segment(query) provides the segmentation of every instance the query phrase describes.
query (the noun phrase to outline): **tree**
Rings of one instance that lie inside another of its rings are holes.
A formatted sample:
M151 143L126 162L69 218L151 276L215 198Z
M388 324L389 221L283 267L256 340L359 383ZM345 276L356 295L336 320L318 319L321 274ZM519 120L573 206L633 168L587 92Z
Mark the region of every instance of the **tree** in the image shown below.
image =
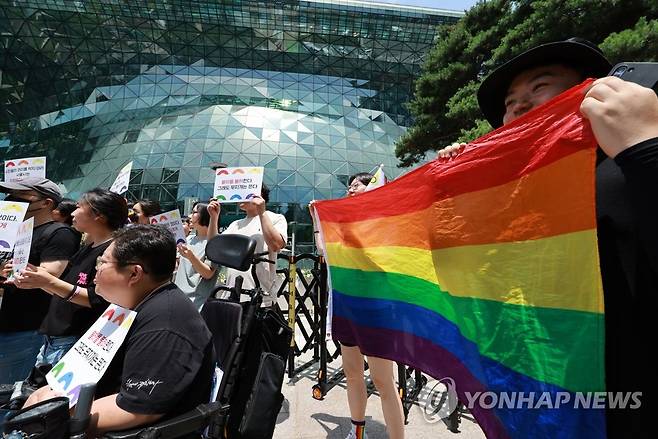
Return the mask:
M658 62L658 20L653 20L647 21L646 17L641 17L633 28L610 34L603 42L600 46L603 51L609 59L619 61L623 60L626 61L636 60Z
M484 77L499 65L537 44L579 36L599 44L612 62L655 59L658 53L658 7L648 0L545 0L517 1L493 0L479 2L457 23L440 29L437 44L429 53L421 75L416 82L414 99L409 103L410 110L415 117L415 122L400 139L396 146L396 154L402 166L409 166L423 159L426 152L439 149L457 141L467 142L484 134L491 129L479 110L476 97L477 90Z

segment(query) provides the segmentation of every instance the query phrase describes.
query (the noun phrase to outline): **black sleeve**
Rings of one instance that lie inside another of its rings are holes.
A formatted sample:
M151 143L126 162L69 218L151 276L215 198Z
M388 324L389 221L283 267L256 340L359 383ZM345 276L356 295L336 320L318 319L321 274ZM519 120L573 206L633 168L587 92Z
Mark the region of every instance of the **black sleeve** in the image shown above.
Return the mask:
M653 138L633 146L623 151L615 157L615 162L620 166L629 187L629 192L637 229L639 241L648 260L649 265L654 275L658 277L658 204L656 195L658 191L658 138Z
M62 228L57 230L50 236L41 253L41 261L45 262L61 260L70 260L73 255L78 251L80 242L79 238L74 231L68 228Z
M97 294L95 292L95 283L90 283L86 288L89 302L92 309L101 312L105 310L105 309L111 304ZM94 276L95 278L95 271Z
M181 398L188 392L202 365L204 352L194 346L184 338L168 330L158 330L138 335L131 340L126 352L121 380L121 387L116 400L118 406L127 412L142 414L165 414L172 411L181 402Z

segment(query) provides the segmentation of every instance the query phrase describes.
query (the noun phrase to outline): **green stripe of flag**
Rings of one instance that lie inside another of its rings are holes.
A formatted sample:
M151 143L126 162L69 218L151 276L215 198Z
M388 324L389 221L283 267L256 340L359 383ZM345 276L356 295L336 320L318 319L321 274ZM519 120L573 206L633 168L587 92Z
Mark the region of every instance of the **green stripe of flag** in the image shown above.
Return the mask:
M436 285L415 277L393 273L371 272L332 266L331 271L332 287L343 294L359 297L399 301L419 306L435 312L452 322L458 327L462 335L476 344L481 354L533 379L549 383L571 391L604 391L604 379L603 370L593 370L588 366L593 358L603 358L604 314L507 304L501 302L452 296Z

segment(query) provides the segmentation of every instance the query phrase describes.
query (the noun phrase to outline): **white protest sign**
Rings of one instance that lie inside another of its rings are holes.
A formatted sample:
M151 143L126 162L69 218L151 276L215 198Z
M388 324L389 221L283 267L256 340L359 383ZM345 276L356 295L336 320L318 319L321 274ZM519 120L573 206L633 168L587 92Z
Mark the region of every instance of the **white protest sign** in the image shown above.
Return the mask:
M112 185L109 190L114 193L121 194L125 193L128 189L133 162L131 161L125 166L121 169L117 177Z
M7 160L5 161L4 176L4 182L16 182L24 180L28 178L46 178L46 156L36 157Z
M217 169L213 194L216 199L221 203L234 202L242 202L250 199L256 196L260 196L263 178L264 167L234 167Z
M13 279L15 273L25 269L27 266L30 254L33 231L33 225L34 219L31 217L20 225L16 238L13 255L12 266L12 272L8 279Z
M25 203L4 201L0 201L0 252L11 252L17 239L17 234L29 206L29 204Z
M179 211L177 209L168 212L162 213L152 217L149 217L150 224L155 224L164 226L168 228L173 234L177 244L182 243L186 243L185 235L181 218Z
M66 395L69 399L69 407L74 406L77 402L81 386L87 383L97 383L102 377L127 335L137 313L113 304L111 304L104 313L70 349L46 376L47 382L53 389Z

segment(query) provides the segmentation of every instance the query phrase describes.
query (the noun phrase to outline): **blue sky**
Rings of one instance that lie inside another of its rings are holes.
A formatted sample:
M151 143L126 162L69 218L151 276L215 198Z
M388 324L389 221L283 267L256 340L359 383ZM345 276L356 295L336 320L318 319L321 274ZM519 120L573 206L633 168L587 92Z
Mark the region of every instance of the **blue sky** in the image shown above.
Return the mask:
M457 10L461 11L470 9L478 0L371 0L374 1L401 5L416 6L421 6L435 8Z

